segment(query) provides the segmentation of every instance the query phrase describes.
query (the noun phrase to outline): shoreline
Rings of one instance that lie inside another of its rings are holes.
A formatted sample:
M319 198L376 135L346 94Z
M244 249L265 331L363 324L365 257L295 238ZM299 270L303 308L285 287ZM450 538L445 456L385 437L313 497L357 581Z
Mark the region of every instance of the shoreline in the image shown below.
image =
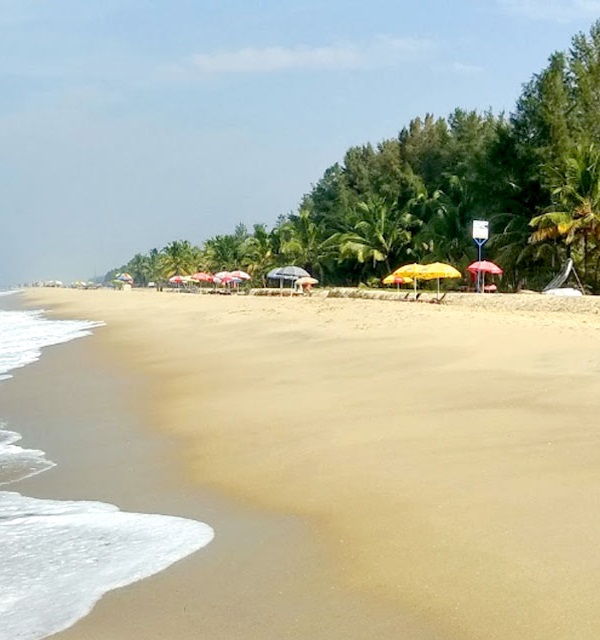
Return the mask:
M150 293L26 291L25 299L52 306L56 314L108 321L110 329L102 333L107 356L146 376L150 390L136 409L180 446L190 480L253 506L306 518L334 564L340 589L366 600L376 598L438 630L442 638L594 638L600 621L595 594L600 586L593 570L596 518L585 497L600 487L593 426L600 383L596 367L599 319L568 314L473 310L435 305L391 305L376 301L243 298L208 300L213 296L179 296Z
M51 636L60 640L149 639L171 637L183 640L205 636L215 640L300 638L328 638L369 637L373 627L386 638L400 633L407 638L434 640L434 635L415 631L416 626L385 605L338 591L326 549L316 540L310 527L301 517L264 512L193 483L180 465L179 440L146 425L138 404L148 402L144 373L124 370L113 356L105 353L105 326L91 336L45 349L38 363L13 371L13 377L0 385L1 418L22 434L24 445L43 449L58 466L7 488L32 497L72 500L96 500L115 504L123 511L169 514L205 521L216 529L216 538L206 547L151 577L106 594L88 615L69 629Z

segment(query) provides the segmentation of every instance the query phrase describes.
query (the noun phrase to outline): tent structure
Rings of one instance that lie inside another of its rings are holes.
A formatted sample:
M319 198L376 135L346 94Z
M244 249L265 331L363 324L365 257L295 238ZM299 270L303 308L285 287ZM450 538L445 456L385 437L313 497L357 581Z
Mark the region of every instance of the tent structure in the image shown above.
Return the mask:
M585 291L573 264L573 260L569 258L561 270L546 286L541 292L550 295L572 296L585 295ZM575 289L563 286L568 280L571 275L573 275L579 288Z

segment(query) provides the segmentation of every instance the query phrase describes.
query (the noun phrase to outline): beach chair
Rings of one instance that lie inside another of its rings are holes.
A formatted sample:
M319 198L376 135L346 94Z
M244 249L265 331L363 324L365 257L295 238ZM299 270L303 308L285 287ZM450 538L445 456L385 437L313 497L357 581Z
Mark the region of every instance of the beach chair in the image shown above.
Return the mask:
M447 294L447 292L444 292L442 296L439 298L434 298L429 301L430 303L437 304L443 304L445 298Z

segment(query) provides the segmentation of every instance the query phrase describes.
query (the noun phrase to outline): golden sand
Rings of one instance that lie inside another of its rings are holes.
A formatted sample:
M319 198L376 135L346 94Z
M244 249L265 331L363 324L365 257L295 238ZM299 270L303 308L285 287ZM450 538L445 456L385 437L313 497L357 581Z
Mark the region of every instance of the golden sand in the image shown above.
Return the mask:
M28 303L54 308L58 315L107 321L102 337L111 356L147 374L150 387L138 403L157 427L180 437L182 458L193 479L263 508L307 518L335 561L340 588L377 597L429 624L448 639L596 639L600 633L600 519L597 508L600 491L600 318L596 301L551 301L541 296L455 296L442 306L372 300L189 295L169 292L32 290L25 293Z

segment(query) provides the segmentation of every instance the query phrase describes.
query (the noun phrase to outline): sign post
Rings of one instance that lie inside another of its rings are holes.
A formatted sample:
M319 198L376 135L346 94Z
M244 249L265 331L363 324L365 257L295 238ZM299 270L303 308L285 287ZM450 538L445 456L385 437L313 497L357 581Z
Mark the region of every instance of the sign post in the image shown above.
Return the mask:
M472 236L478 247L478 261L481 262L482 256L482 248L489 238L489 225L488 221L482 220L473 220ZM483 292L482 281L482 271L477 271L477 292L481 293Z

